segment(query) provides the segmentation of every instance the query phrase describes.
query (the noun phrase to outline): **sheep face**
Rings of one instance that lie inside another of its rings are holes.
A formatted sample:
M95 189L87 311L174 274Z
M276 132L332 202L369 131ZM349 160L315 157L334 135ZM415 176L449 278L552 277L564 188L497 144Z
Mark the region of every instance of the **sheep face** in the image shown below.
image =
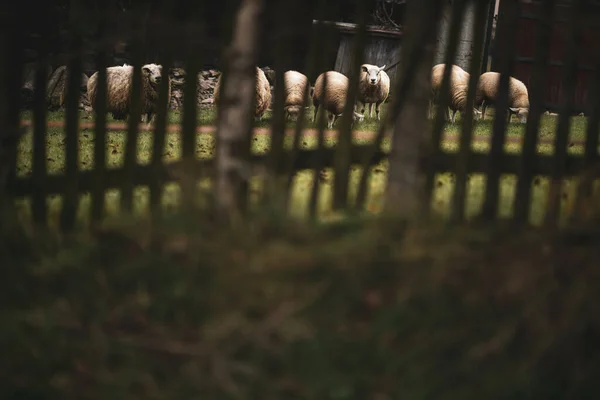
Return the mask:
M162 66L155 64L148 64L143 66L142 70L144 75L153 86L157 86L160 84L162 77Z
M287 116L289 120L293 122L297 121L299 114L301 110L301 106L289 106L285 108L286 116Z
M373 66L368 67L370 66L363 65L362 68L363 72L367 73L367 78L366 76L367 82L371 85L375 85L379 84L380 78L380 72L384 70L385 69L385 65L381 67Z
M510 112L516 114L520 123L525 123L527 122L528 114L529 110L525 108L511 108L513 107L509 108Z

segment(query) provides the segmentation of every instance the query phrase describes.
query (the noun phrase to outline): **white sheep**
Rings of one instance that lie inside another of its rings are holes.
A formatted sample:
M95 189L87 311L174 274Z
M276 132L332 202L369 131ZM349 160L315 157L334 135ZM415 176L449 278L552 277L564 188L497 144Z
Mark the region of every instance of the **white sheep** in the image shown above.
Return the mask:
M386 65L379 67L375 65L367 64L363 64L361 67L361 72L359 81L358 98L357 102L361 113L364 114L365 110L365 106L369 105L369 117L373 118L373 105L375 105L376 116L377 120L380 120L380 105L388 98L390 89L390 79L388 75L384 70Z
M127 65L123 66L116 66L107 68L107 98L106 111L111 112L114 119L122 120L127 118L130 112L131 100L131 88L133 76L133 66ZM141 103L142 119L149 123L154 115L158 110L158 101L159 85L162 79L162 66L155 64L147 64L142 66L141 93ZM97 90L98 72L95 72L89 79L87 85L87 92L91 107L95 110L98 108L96 102ZM170 98L171 84L169 80L168 98ZM169 79L167 74L165 79Z
M449 92L450 96L449 107L452 111L452 118L449 117L448 109L444 110L446 120L450 119L454 124L456 112L459 111L464 115L467 101L467 94L470 75L457 65L452 65L450 80ZM439 104L439 99L445 66L445 64L437 64L432 68L431 83L431 97L429 111L430 118L432 116L432 104ZM474 107L473 113L475 120L479 119L481 112Z
M517 115L519 122L526 123L530 106L528 92L527 88L523 82L513 77L510 77L509 85L508 112L508 119L509 123L513 113ZM498 86L500 77L500 73L496 72L486 72L480 76L477 88L476 97L476 105L482 107L482 118L485 118L487 106L495 103L498 92Z
M291 70L284 73L285 100L285 104L284 108L286 117L292 121L296 121L305 101L305 96L310 91L310 87L308 79L303 73Z
M323 109L328 112L328 128L331 130L337 119L342 115L346 101L349 84L348 78L344 75L336 71L327 71L319 75L315 82L312 98L314 109L313 121L315 121L320 106L323 106ZM359 121L363 121L364 115L358 113L353 110L353 122ZM323 94L325 74L327 77L327 96L325 99Z
M269 107L271 102L271 88L265 74L262 69L255 67L256 75L255 106L254 115L256 120L261 120L264 114ZM214 89L213 97L215 105L218 105L220 97L220 84L222 75L220 74Z

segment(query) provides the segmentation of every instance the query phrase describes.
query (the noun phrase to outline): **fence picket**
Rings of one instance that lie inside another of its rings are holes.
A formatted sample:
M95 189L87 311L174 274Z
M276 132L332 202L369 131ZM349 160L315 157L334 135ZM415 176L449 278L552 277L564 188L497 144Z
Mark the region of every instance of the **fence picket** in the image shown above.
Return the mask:
M309 215L312 220L317 219L318 203L319 194L320 190L321 172L324 167L323 163L321 161L321 157L318 157L315 161L313 168L313 181L309 201ZM328 75L324 73L323 78L322 97L320 102L321 106L316 119L318 127L318 136L317 151L321 155L325 147L324 136L326 116L327 112L323 106L323 99L327 99L328 87Z
M573 106L577 76L577 59L579 55L579 49L581 41L581 15L585 0L576 0L572 9L571 19L568 30L569 34L568 45L566 48L566 60L563 78L565 85L557 123L556 134L554 149L554 163L548 195L548 203L544 223L548 227L554 227L558 222L562 196L562 180L564 176L565 165L567 154L567 146L571 116L573 110Z
M468 176L467 173L468 162L471 151L471 142L473 134L473 113L470 111L474 108L477 85L481 68L482 57L484 44L485 16L488 10L489 2L481 1L473 1L472 3L475 7L475 22L473 28L474 43L472 56L469 71L470 76L466 102L466 112L462 121L462 128L459 145L459 151L457 155L456 176L453 196L451 200L451 214L450 219L455 222L462 222L465 218L465 212L466 192Z
M358 29L355 37L353 49L353 58L349 74L349 86L337 137L336 154L334 162L333 210L340 210L348 208L348 199L349 179L351 163L350 160L350 153L352 144L353 118L353 113L355 109L355 104L358 94L358 86L361 73L361 66L364 60L364 51L366 43L366 2L360 1L357 4L356 14L358 23Z
M73 42L71 49L70 58L67 69L67 85L65 122L66 166L65 174L67 179L67 183L64 194L60 222L61 229L64 231L71 231L75 225L79 198L78 194L79 174L78 160L79 156L79 108L80 86L82 71L82 42L81 38L77 32L73 32L72 37Z
M41 185L47 174L46 164L47 160L46 135L46 119L47 115L46 92L48 62L47 47L46 39L41 38L38 53L38 61L36 66L34 96L33 111L33 145L32 176L37 185ZM34 194L32 198L32 212L33 222L40 226L44 226L48 223L47 216L46 194L40 191Z
M131 179L125 179L123 187L121 189L121 212L131 213L133 209L133 191L136 183L133 179L133 171L137 162L137 153L138 131L141 118L141 112L142 98L141 100L143 47L140 33L136 31L133 40L133 60L132 58L133 73L131 85L131 95L126 142L125 144L123 173Z
M514 204L514 221L518 224L526 224L529 220L531 207L530 207L533 172L532 164L536 155L536 147L539 127L543 110L543 105L546 88L546 82L548 70L547 63L549 54L551 34L555 11L555 0L546 0L542 6L542 18L539 20L535 45L535 58L533 69L532 79L529 90L530 96L530 107L521 154L521 165L517 183Z
M444 71L441 86L438 93L438 104L432 130L431 136L430 149L428 149L430 153L429 157L434 158L438 157L442 151L441 144L444 128L447 122L445 118L448 108L450 100L450 79L459 41L459 36L463 23L467 2L466 0L459 0L452 3L451 23L448 35L449 38L444 58ZM430 170L426 172L425 197L423 205L425 216L431 212L431 204L434 190L436 171ZM432 107L428 110L432 113Z
M597 174L594 167L599 167L598 163L599 159L598 154L600 119L600 61L597 65L595 81L592 93L593 99L587 126L584 152L583 173L577 189L574 210L572 220L582 220L588 212L589 202L591 198L593 190L593 180Z
M107 131L106 127L107 117L107 78L108 56L106 49L105 44L101 43L99 47L96 59L98 75L96 97L96 109L94 114L95 128L94 153L94 161L95 185L92 191L91 215L93 222L99 222L102 218L104 214L105 204L105 188L106 156L106 137ZM101 15L100 32L106 34L106 15Z

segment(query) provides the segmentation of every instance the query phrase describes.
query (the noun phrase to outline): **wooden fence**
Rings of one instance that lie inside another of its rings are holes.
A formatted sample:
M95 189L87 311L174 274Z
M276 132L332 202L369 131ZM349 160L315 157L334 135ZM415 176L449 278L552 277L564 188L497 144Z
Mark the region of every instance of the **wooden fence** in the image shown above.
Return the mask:
M458 152L445 152L441 146L446 122L439 112L430 127L426 119L431 69L437 29L444 1L432 0L409 1L407 9L400 67L392 89L394 96L370 143L359 145L353 143L351 118L366 35L364 2L357 2L358 27L356 31L349 89L342 118L337 122L337 145L325 148L324 114L318 120L318 149L308 150L299 148L307 110L303 107L297 125L291 130L285 128L283 74L293 49L286 45L286 38L294 28L294 7L304 7L301 0L275 3L277 20L275 25L274 68L276 72L270 151L264 155L250 153L254 91L254 68L258 51L259 14L267 1L243 0L238 8L225 18L224 26L232 28L231 43L224 53L227 62L222 75L221 101L214 130L217 142L214 159L200 161L195 154L198 130L196 101L185 101L181 125L182 158L175 163L164 164L161 158L168 129L167 105L168 80L162 79L159 91L159 105L153 128L152 156L149 165L138 165L136 145L140 130L141 102L139 95L132 98L129 122L118 127L127 130L123 167L109 170L105 164L107 131L112 128L101 105L94 121L94 168L85 172L78 169L80 115L78 108L84 38L83 26L93 17L97 30L93 44L99 73L97 104L106 104L107 50L115 39L109 10L102 8L93 13L73 7L70 31L65 127L66 167L63 175L49 175L46 166L47 146L46 66L51 58L43 31L51 25L40 11L35 52L38 64L34 91L32 175L18 178L15 173L14 140L20 127L18 96L23 65L22 29L19 5L10 5L3 33L3 42L1 104L4 148L9 150L1 160L10 165L6 192L13 198L30 197L33 220L42 226L48 222L47 196L62 194L61 229L69 230L75 227L79 195L89 192L92 198L90 213L94 222L104 218L106 190L121 190L121 210L132 211L134 186L149 186L151 213L160 215L162 187L168 182L179 181L182 191L183 207L194 203L197 178L209 176L213 183L215 213L225 218L248 209L249 171L259 164L267 171L263 200L275 199L274 192L282 187L289 193L296 170L313 170L314 178L309 201L310 214L315 217L320 186L318 173L327 166L334 170L332 205L334 210L363 210L368 192L371 167L387 157L389 164L385 203L388 209L402 210L407 216L430 214L437 173L448 172L455 174L450 219L456 222L464 221L469 174L483 174L487 177L481 218L492 220L498 217L500 176L507 174L517 175L513 220L522 225L530 220L532 181L537 174L551 177L545 223L552 227L559 220L561 185L564 179L592 169L598 161L598 136L600 117L600 68L596 68L591 111L588 118L584 156L578 157L566 154L577 67L577 52L584 0L576 0L570 11L568 31L569 43L563 78L564 87L552 156L536 153L547 71L546 61L555 1L545 0L537 27L532 78L529 87L531 105L520 154L505 153L507 119L503 112L496 113L489 138L490 150L486 154L472 151L474 123L472 114L467 111L461 121ZM130 26L127 38L138 51L129 64L141 67L146 46L161 46L162 59L156 60L166 72L175 60L184 60L187 76L196 76L201 63L203 43L200 7L178 18L167 1L157 10L148 10L124 24ZM521 11L519 2L502 1L495 46L498 69L501 73L496 109L505 110L508 106L508 77L514 72L516 27ZM466 110L474 106L476 84L482 62L488 1L476 1L475 37ZM312 32L311 45L304 72L311 77L324 70L322 53L331 30L326 24L316 24ZM448 66L455 58L466 1L457 0L452 3L453 14L445 60ZM349 173L352 166L363 167L355 199L349 199ZM585 179L579 184L577 204L583 204L591 194L592 179ZM449 99L449 67L442 83L440 106L447 106ZM186 79L184 97L195 98L197 80ZM132 83L134 94L140 89L142 68L135 68ZM295 135L291 150L284 149L284 132ZM381 146L387 133L391 133L391 150L385 153ZM322 1L313 18L321 22L325 8Z

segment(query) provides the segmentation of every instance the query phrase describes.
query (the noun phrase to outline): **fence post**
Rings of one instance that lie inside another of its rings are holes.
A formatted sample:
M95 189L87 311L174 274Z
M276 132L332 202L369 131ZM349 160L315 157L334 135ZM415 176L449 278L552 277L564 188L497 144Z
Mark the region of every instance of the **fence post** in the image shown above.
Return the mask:
M427 129L427 111L430 93L430 78L439 18L443 2L439 0L423 0L408 3L406 19L406 28L407 36L403 59L408 60L414 57L417 63L414 75L409 76L411 85L407 87L403 106L396 117L389 158L388 184L386 189L385 202L386 209L402 216L413 216L419 214L424 192L423 179L420 167L420 156L424 135ZM403 67L404 74L408 74L408 69Z
M227 75L226 79L222 80L223 85L220 89L220 108L216 134L217 144L216 157L216 209L220 218L227 219L238 213L242 213L246 200L250 169L249 160L249 149L255 93L255 72L258 49L257 43L259 30L259 17L263 7L263 0L243 0L238 10L231 46L228 56Z

